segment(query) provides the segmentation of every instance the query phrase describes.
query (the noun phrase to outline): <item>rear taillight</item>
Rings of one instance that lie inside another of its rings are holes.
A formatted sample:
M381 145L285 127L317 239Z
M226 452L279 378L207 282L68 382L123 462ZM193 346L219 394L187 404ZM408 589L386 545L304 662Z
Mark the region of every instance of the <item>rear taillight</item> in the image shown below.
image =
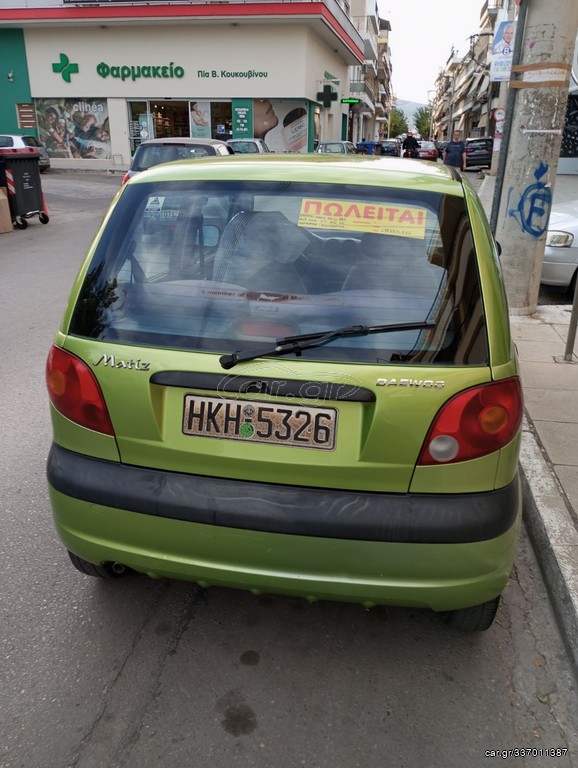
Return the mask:
M129 172L126 172L123 176L121 182L121 186L122 186L129 181L130 177L130 176Z
M438 413L431 427L418 461L418 465L433 465L441 463L453 463L475 459L495 451L507 445L515 436L520 428L523 412L523 396L519 378L512 378L475 387L458 394L447 402Z
M48 356L46 367L46 379L49 395L52 403L57 410L68 419L86 428L109 435L115 435L100 387L93 373L87 365L77 357L53 345Z

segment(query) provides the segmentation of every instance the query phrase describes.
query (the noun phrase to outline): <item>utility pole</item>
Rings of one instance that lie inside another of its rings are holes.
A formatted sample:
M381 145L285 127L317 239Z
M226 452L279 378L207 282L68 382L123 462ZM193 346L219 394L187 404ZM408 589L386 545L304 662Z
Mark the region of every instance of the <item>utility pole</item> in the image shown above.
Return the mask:
M533 314L536 310L543 259L546 232L550 214L568 97L571 66L578 25L578 3L574 0L558 0L554 3L545 3L541 0L518 0L521 7L519 17L526 18L522 29L516 29L516 36L523 35L520 62L513 65L509 99L515 95L513 107L505 119L510 122L509 140L501 151L506 150L502 189L496 208L495 236L502 249L501 259L510 309L513 314Z

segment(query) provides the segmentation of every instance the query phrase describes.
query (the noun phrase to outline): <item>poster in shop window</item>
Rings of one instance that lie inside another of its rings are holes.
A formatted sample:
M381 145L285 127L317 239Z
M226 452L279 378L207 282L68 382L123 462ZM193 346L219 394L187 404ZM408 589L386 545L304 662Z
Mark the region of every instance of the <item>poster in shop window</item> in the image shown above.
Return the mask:
M45 145L49 156L56 158L95 159L111 159L111 149L107 99L83 98L74 99L58 98L34 99L35 109L40 141Z
M272 99L253 99L253 129L254 137L263 139L271 151L279 153L308 152L308 113L304 102L290 100Z
M210 102L206 101L194 101L190 103L190 123L191 137L196 138L211 138L211 113Z

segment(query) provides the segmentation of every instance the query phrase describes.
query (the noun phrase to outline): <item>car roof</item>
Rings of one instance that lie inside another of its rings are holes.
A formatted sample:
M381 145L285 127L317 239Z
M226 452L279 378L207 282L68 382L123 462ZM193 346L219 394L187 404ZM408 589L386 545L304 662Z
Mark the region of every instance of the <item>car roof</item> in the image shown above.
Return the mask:
M285 155L272 153L255 155L239 154L227 157L201 158L170 165L156 166L133 177L130 184L154 181L221 181L241 180L252 181L271 181L277 178L292 182L350 184L415 189L419 191L431 191L464 197L462 183L456 179L449 167L439 164L416 163L414 159L392 158L384 156L306 154Z
M177 144L198 145L218 145L225 144L228 142L217 139L212 139L184 137L168 137L162 138L149 139L140 143L139 146L148 145Z

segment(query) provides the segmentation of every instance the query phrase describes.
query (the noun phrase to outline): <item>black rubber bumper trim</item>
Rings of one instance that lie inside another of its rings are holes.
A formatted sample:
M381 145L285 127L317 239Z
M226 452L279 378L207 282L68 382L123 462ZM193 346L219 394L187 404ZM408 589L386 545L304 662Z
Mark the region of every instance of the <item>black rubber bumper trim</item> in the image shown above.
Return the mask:
M137 467L96 459L72 452L53 444L48 458L47 475L50 486L64 495L90 503L170 519L274 533L367 541L415 543L463 543L488 540L505 533L515 522L518 506L519 484L515 481L501 490L469 494L393 494L336 490L260 483L185 474Z
M375 393L348 381L336 382L322 382L251 377L229 374L209 374L186 371L161 371L153 374L150 379L151 383L163 386L209 390L215 394L232 393L250 393L280 397L311 398L318 400L329 400L359 402L372 402L376 400Z

